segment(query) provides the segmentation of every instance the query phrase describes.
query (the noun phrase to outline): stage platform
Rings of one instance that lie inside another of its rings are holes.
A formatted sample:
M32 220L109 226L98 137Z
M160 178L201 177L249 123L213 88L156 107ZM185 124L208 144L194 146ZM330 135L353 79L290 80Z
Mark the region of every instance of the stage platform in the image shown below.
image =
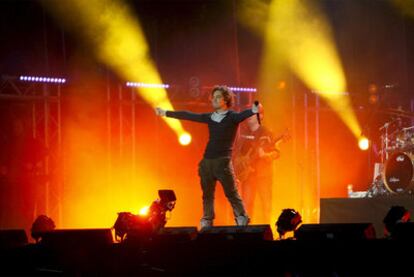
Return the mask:
M364 198L322 198L320 201L320 223L358 223L367 222L373 224L378 238L384 237L384 228L383 219L393 205L404 206L410 213L413 218L414 216L414 196L408 195L391 195L386 197Z
M109 235L111 230L82 230L60 231L43 243L3 247L0 252L1 265L0 275L55 275L63 275L168 276L281 276L394 276L414 274L411 255L404 253L413 248L414 243L412 239L397 240L371 239L354 236L342 236L340 240L330 236L302 236L302 239L292 240L269 240L268 236L251 231L252 225L250 229L229 230L226 234L222 232L212 232L206 236L191 233L189 228L177 228L175 233L170 231L162 236L154 236L148 239L138 236L120 243L113 243ZM326 226L318 231L329 231Z

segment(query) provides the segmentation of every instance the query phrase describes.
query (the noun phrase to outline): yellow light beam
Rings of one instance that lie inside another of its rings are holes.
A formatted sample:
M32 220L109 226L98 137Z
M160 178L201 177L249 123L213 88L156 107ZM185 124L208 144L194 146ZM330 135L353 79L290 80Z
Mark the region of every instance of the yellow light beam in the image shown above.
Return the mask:
M346 82L340 59L338 55L328 22L324 16L314 4L310 1L291 0L287 1L281 0L273 0L270 5L268 23L266 31L266 49L265 53L272 53L274 48L278 49L277 54L282 56L290 67L304 82L309 87L321 95L344 122L355 136L356 138L362 133L350 102L349 96L343 93L346 91ZM265 63L263 70L271 70Z
M344 94L346 90L346 82L339 56L336 51L335 45L328 22L318 8L308 1L292 0L287 1L281 0L273 0L270 6L268 22L266 33L266 53L273 52L272 48L277 47L277 54L282 55L292 70L313 90L320 94L336 112L357 138L360 134L361 130L351 105L348 95ZM264 70L270 70L265 64Z
M330 26L326 18L313 1L295 0L273 0L270 4L266 4L262 1L244 0L241 5L240 15L241 21L259 35L263 35L265 41L262 61L260 87L267 91L275 85L274 81L278 78L274 72L282 66L287 66L313 91L317 92L331 107L343 121L356 138L360 136L361 130L348 95L344 94L347 90L346 81L339 56L336 49Z
M79 35L92 48L96 58L101 62L107 65L121 77L127 80L144 83L161 84L162 80L150 56L150 52L143 32L138 21L134 17L131 13L128 6L124 2L113 0L76 0L56 1L51 0L43 2L52 12L56 17ZM164 109L173 110L172 105L164 88L149 88L141 87L136 89L138 94L153 107L158 106ZM186 132L179 121L164 117L165 122L176 132L177 138Z
M392 0L392 3L405 15L412 17L414 17L414 1L404 0Z

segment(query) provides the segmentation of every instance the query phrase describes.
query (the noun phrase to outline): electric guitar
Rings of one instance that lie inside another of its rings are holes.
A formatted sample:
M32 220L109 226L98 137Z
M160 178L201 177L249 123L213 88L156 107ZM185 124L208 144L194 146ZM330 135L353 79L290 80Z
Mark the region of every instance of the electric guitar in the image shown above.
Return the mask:
M279 152L279 147L280 143L288 141L291 138L288 129L280 135L272 140L269 136L265 136L257 141L252 143L252 144L246 152L242 154L240 153L234 157L233 162L234 168L238 181L242 183L246 181L253 172L255 172L255 169L253 165L253 161L257 158L257 153L260 148L265 146L265 145L270 143L272 146L270 150L272 151ZM249 140L253 140L256 138L253 136L243 136L241 137L247 141ZM277 156L275 159L279 158Z

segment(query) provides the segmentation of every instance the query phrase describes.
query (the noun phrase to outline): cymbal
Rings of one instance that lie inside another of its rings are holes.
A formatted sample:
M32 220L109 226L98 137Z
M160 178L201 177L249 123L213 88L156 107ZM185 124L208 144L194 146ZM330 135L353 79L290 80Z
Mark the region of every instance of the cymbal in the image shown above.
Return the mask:
M391 114L397 115L402 117L413 118L414 118L414 112L405 111L400 109L399 109L387 108L389 109L385 109L384 112Z

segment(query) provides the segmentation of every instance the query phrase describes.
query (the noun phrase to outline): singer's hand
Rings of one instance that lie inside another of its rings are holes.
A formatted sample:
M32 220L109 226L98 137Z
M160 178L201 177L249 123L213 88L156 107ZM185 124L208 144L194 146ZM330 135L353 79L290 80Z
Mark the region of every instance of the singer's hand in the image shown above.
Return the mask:
M259 105L253 104L252 107L252 112L255 114L259 113L261 109L262 111L263 107L261 103L257 104Z
M269 153L269 157L271 160L275 160L279 158L280 156L280 152L278 151L273 151Z
M256 114L259 112L259 106L255 104L253 104L252 107L252 111L255 115Z
M159 107L156 107L155 110L156 115L161 116L166 116L166 110L163 109Z

